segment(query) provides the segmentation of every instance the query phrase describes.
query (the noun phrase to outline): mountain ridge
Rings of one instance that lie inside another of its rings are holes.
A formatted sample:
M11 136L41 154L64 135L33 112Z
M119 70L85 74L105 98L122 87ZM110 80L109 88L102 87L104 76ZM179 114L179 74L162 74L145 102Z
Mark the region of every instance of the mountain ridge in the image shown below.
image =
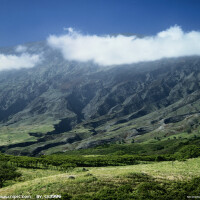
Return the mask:
M136 141L144 141L143 136L153 134L163 135L172 132L177 133L178 123L183 122L182 132L188 128L187 122L187 117L191 115L193 119L199 119L200 71L200 57L196 56L165 59L149 62L144 62L127 65L104 67L96 65L91 62L85 63L64 60L60 52L52 49L43 42L27 44L27 52L32 53L43 53L43 61L33 68L0 72L0 126L2 145L0 145L1 150L11 154L34 155L46 153L51 149L54 151L63 151L73 149L86 148L106 143L124 141L130 143L133 139ZM14 54L15 48L9 48L4 51L1 49L2 53ZM156 133L161 125L164 133ZM20 136L18 142L13 134ZM6 139L12 136L10 141ZM166 129L166 124L170 127Z

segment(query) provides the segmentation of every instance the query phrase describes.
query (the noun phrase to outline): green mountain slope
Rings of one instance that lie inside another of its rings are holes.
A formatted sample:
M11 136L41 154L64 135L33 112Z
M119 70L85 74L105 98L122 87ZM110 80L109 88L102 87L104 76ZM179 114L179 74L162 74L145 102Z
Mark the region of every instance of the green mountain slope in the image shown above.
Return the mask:
M53 50L43 42L39 42L26 45L30 53L43 53L43 61L34 68L0 72L0 150L13 154L32 155L92 147L108 143L124 142L129 143L133 141L138 142L145 142L156 138L163 139L186 132L195 132L199 128L200 96L200 58L195 56L169 59L163 59L158 61L119 66L105 67L97 66L92 63L86 63L70 62L63 59L59 52ZM1 53L14 54L14 48L6 48L0 49Z

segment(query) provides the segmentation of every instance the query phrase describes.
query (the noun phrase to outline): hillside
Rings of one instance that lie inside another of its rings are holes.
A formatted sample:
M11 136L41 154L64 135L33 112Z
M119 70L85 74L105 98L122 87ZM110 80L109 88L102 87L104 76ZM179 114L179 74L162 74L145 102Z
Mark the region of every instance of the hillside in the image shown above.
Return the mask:
M96 65L91 62L87 63L81 63L64 60L61 54L57 51L52 49L44 42L26 44L29 53L43 53L43 61L34 68L0 72L0 150L9 154L22 155L34 155L92 147L108 143L118 143L145 142L154 139L164 140L174 135L181 134L188 132L197 132L199 124L200 100L200 57L195 56L191 57L187 57L164 59L152 62L146 62L129 65L107 67L103 67ZM9 48L1 48L0 52L6 54L15 54L14 46Z
M34 169L25 169L21 168L17 170L24 175L15 181L6 182L8 187L0 188L0 194L3 196L21 195L26 196L31 196L31 199L36 199L36 195L39 195L45 198L45 196L56 195L59 200L61 195L63 199L71 199L75 200L82 199L88 200L103 199L109 200L122 199L175 199L179 200L188 199L187 196L197 196L199 192L199 183L200 179L198 177L200 172L199 170L200 158L195 158L182 162L159 162L145 163L138 165L103 167L74 168L74 170L66 172L63 171Z

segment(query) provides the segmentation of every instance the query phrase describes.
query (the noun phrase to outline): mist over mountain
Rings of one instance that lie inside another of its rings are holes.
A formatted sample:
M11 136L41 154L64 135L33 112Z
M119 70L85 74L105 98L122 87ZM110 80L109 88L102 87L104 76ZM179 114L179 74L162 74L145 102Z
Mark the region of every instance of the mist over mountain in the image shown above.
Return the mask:
M175 25L167 29L160 32L153 36L145 36L141 37L137 35L102 35L86 35L80 32L78 32L72 28L68 28L68 33L60 36L54 35L50 35L47 40L48 43L52 48L60 50L63 56L67 60L72 60L82 62L91 61L102 66L129 64L141 62L146 61L154 61L163 58L170 58L184 56L199 55L200 50L200 46L198 41L200 41L200 32L196 31L184 32L180 26Z
M138 142L157 137L164 137L175 134L179 131L184 131L189 128L194 129L199 125L197 122L199 118L200 104L200 56L191 56L175 58L167 58L149 62L140 62L133 64L102 66L90 61L86 62L70 61L64 59L62 53L57 49L53 49L45 42L36 42L19 47L1 48L0 51L2 55L12 55L17 54L21 55L25 52L29 57L38 55L39 60L30 67L25 66L21 69L14 69L0 72L0 150L11 154L32 155L36 155L45 153L92 147L98 145L109 143L124 142L129 143L133 141Z

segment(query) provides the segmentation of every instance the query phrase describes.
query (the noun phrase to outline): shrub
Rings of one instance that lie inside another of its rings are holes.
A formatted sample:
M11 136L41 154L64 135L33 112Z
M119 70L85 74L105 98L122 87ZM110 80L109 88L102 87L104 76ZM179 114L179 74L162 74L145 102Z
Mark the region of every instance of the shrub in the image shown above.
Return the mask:
M72 198L72 196L67 193L63 193L61 199L62 200L71 200Z
M154 200L160 199L164 199L164 197L166 193L166 189L163 187L158 183L154 182L155 183L149 182L142 182L144 183L140 183L137 187L136 192L136 197L139 197L136 199L156 199Z
M0 165L0 188L3 187L4 183L8 180L12 180L20 176L22 175L16 171L18 169L14 168L16 167L10 166L4 162L1 162Z
M194 158L200 156L200 148L198 146L194 145L188 145L184 147L183 147L176 153L176 157L179 159L183 159Z

